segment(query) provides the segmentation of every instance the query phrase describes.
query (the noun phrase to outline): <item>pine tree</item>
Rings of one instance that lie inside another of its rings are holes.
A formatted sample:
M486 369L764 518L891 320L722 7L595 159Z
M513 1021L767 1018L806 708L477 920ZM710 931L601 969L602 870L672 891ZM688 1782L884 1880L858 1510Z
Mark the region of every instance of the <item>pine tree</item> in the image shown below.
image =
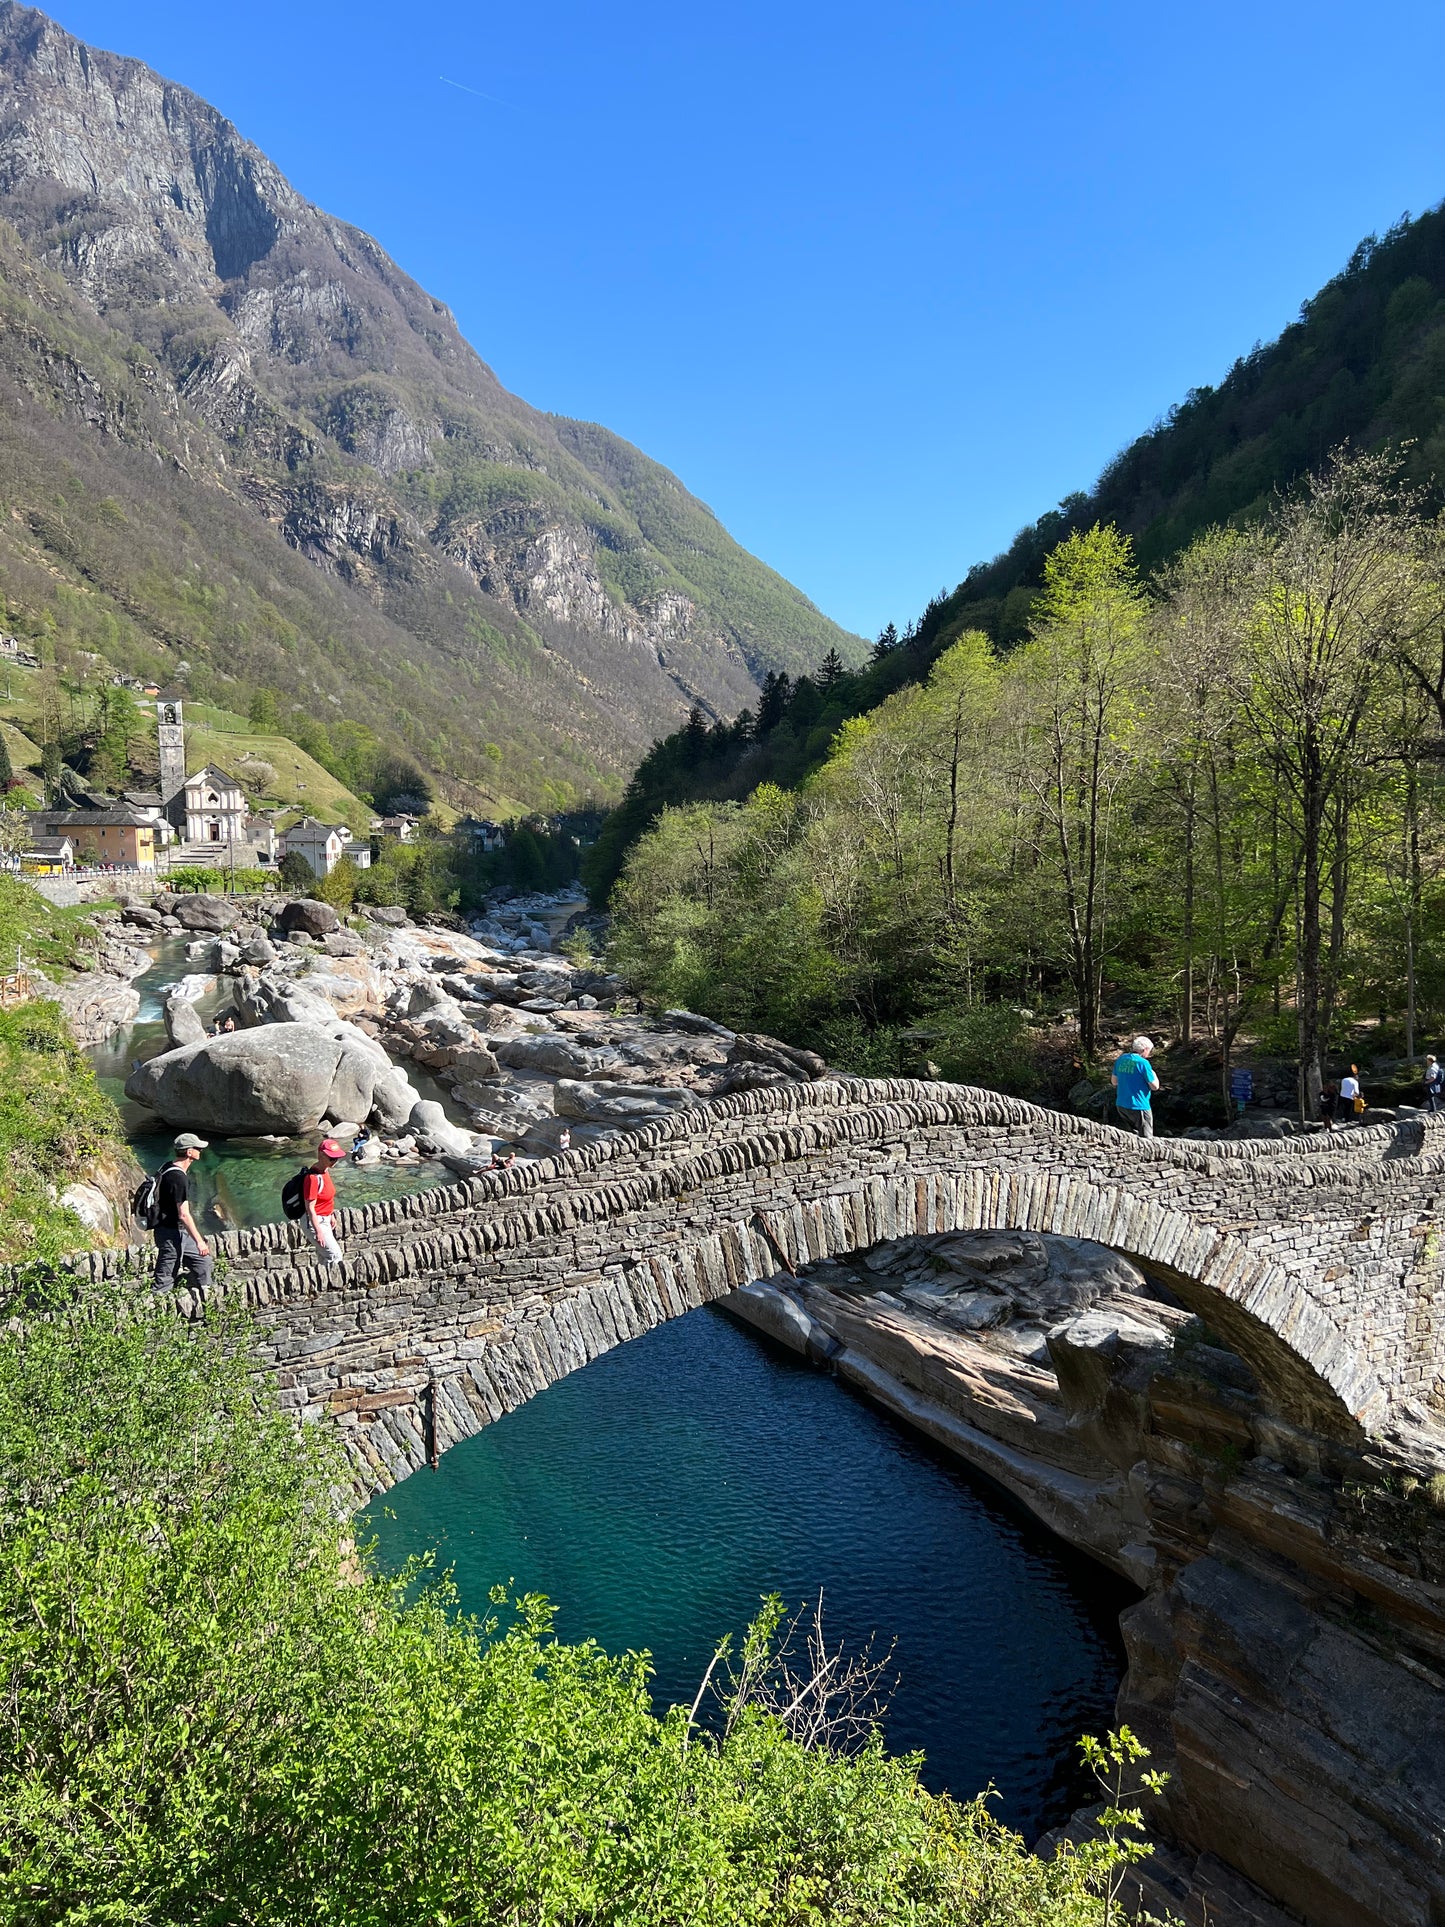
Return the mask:
M840 657L835 649L830 649L821 663L817 678L819 686L824 692L829 692L844 674L844 666Z
M0 732L0 794L7 793L16 784L8 749L3 734Z
M767 735L781 720L791 696L791 684L787 672L769 672L764 680L756 720L755 731L758 738Z
M700 706L694 705L690 711L684 731L685 758L689 764L694 764L703 758L708 748L708 723Z
M874 662L879 661L897 647L899 639L895 625L890 621L880 633L873 647L872 658Z

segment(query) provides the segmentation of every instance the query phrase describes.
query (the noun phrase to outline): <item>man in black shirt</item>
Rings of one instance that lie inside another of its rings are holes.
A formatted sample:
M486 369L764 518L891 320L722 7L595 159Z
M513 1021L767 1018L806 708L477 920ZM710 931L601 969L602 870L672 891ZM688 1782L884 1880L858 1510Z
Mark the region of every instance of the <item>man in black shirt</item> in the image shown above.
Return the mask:
M173 1287L179 1270L183 1270L187 1284L204 1290L212 1281L213 1259L208 1245L197 1228L190 1209L188 1173L208 1144L192 1132L181 1133L174 1141L174 1159L159 1172L158 1216L154 1232L157 1258L154 1280L158 1289Z

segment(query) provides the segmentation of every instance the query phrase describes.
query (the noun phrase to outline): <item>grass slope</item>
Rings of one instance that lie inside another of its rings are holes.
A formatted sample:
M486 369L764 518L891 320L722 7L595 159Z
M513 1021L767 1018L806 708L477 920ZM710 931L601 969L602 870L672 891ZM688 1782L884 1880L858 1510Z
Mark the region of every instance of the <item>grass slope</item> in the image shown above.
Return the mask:
M267 763L276 775L262 793L253 794L253 803L260 808L276 808L285 813L278 819L283 825L305 814L330 824L345 824L364 837L375 812L288 738L254 731L243 720L212 709L208 722L187 725L187 764L192 771L209 763L235 776L246 759Z
M87 1242L78 1220L58 1204L54 1193L89 1170L99 1158L120 1152L120 1123L113 1104L98 1090L89 1062L73 1042L57 1004L37 1000L0 1013L0 1262L51 1261ZM57 910L28 885L0 873L0 973L15 969L17 957L51 973L85 964L90 908Z

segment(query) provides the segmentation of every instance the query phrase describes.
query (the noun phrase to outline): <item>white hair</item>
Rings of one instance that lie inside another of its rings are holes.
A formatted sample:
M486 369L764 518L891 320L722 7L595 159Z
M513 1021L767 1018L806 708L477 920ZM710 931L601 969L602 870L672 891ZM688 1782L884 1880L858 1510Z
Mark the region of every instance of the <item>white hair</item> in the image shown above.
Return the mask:
M1135 1053L1146 1054L1151 1053L1154 1048L1154 1041L1146 1035L1139 1035L1133 1039L1131 1048Z

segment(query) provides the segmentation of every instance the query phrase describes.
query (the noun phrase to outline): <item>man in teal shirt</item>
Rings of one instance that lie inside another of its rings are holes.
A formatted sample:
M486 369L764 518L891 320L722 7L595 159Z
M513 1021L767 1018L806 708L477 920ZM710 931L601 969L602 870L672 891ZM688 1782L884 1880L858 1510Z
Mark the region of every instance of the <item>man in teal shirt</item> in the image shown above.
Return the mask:
M1150 1094L1159 1088L1159 1081L1149 1062L1154 1046L1150 1038L1142 1035L1134 1038L1131 1050L1118 1056L1111 1079L1116 1093L1116 1112L1121 1127L1146 1137L1154 1136Z

